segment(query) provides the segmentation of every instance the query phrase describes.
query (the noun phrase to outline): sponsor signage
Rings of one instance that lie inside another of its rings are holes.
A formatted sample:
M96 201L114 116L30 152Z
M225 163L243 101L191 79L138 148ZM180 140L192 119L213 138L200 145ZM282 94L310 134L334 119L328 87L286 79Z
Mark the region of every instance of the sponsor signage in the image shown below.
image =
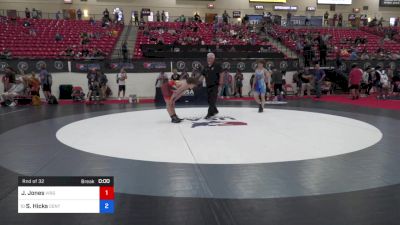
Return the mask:
M296 11L298 10L298 6L293 6L279 5L275 5L273 9L276 11Z

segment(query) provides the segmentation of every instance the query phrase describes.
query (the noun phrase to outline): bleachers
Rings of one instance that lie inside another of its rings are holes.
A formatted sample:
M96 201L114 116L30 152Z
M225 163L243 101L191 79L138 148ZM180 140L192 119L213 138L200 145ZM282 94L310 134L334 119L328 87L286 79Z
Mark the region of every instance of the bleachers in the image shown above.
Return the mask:
M256 38L255 45L264 46L271 45L269 42L259 38L256 34L249 31L247 27L241 27L243 26L229 24L224 27L220 26L218 32L214 32L214 23L199 23L193 22L189 23L175 22L147 22L144 26L150 34L146 35L144 30L139 30L137 36L134 52L134 58L139 58L144 57L140 46L144 44L156 44L155 39L162 38L164 44L173 44L177 40L181 38L190 37L194 38L197 37L204 41L204 45L222 45L219 43L215 43L215 39L223 39L227 40L227 45L246 45L249 43L242 39L234 38L227 32L220 31L223 29L228 30L232 29L242 34L248 38ZM278 52L278 50L273 47L272 51ZM177 33L174 36L170 31L173 31ZM162 28L163 32L159 32L160 28ZM197 27L195 32L195 27Z
M400 34L399 36L400 31L400 27L361 27L360 29L367 32L374 34L381 37L385 37L385 35L387 35L392 32L394 33L393 38L394 41L400 42Z
M58 55L71 45L74 51L81 51L83 47L90 49L95 48L99 49L108 55L110 55L117 41L122 29L122 26L113 26L109 28L101 28L101 22L97 21L93 26L89 21L71 20L34 19L27 19L5 20L3 19L0 23L0 49L6 48L10 50L14 58L64 58ZM80 34L84 32L89 33L96 33L100 34L100 38L91 38L89 44L82 46L80 42ZM63 38L62 40L57 42L55 38L56 33L60 33ZM24 27L23 24L27 20L31 25L28 27ZM30 29L34 29L37 35L30 35Z
M296 40L291 39L291 33L293 33L298 37L305 34L310 33L313 35L322 34L320 35L330 34L332 37L327 44L330 46L334 47L347 49L356 48L358 52L365 51L369 53L374 53L380 48L387 50L396 52L400 51L400 43L393 41L385 41L382 46L380 43L382 37L376 35L362 30L357 29L345 28L290 28L277 26L273 28L277 34L279 34L283 44L289 48L295 51L296 49ZM363 44L354 45L354 39L358 37L367 39L367 43ZM341 39L352 39L353 43L341 43ZM328 52L328 58L334 58L335 56L333 51Z

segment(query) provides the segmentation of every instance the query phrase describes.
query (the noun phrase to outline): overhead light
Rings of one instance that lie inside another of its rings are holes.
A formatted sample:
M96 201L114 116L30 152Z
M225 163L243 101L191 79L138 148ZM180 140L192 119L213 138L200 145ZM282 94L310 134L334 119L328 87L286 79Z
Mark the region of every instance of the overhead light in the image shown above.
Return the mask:
M84 9L83 12L83 16L85 17L89 17L89 13L87 9Z

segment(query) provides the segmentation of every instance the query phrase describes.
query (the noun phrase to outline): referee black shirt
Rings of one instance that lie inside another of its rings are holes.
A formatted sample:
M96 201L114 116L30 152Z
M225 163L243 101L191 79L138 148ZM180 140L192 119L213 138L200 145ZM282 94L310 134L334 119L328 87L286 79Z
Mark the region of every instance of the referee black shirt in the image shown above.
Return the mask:
M218 86L219 84L221 70L221 66L218 64L214 63L214 64L210 66L208 65L203 69L202 74L205 78L207 87L209 87Z

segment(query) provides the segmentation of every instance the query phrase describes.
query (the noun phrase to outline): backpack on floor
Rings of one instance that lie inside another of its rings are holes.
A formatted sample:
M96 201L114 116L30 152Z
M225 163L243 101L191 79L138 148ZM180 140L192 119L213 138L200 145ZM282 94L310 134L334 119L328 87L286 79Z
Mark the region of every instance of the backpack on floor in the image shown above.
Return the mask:
M40 97L35 95L36 96L32 96L32 104L33 106L37 106L41 105L41 101Z
M48 100L48 104L58 104L58 102L55 96L53 95L51 95Z

